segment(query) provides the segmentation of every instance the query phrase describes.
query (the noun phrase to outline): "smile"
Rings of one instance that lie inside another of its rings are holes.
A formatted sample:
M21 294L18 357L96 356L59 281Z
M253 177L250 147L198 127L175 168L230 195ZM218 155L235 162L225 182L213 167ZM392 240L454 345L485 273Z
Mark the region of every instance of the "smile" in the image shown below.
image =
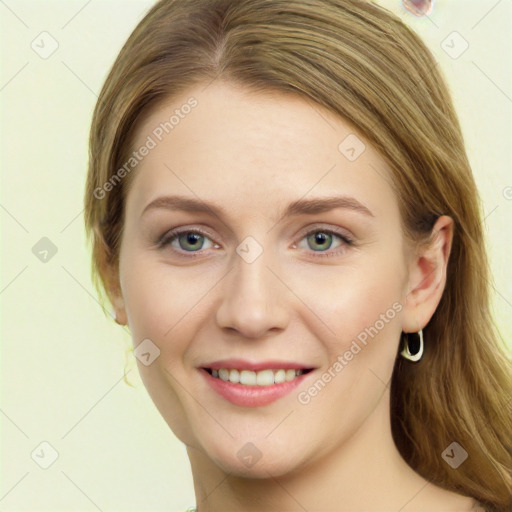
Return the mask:
M217 395L235 405L245 407L258 407L267 405L289 394L312 373L314 369L268 369L257 371L222 368L214 369L202 367L199 371L209 386Z
M274 384L278 384L291 381L303 374L308 373L312 369L276 369L278 370L268 369L262 370L257 372L249 370L244 370L221 368L218 370L205 368L214 378L220 379L226 382L237 383L247 386L270 386Z

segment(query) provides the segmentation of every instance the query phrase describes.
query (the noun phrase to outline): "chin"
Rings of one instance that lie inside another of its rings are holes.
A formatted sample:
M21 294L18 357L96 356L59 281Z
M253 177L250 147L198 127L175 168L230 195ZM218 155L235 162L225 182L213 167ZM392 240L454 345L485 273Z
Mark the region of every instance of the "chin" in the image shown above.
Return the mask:
M299 459L299 455L295 449L281 442L276 437L276 444L272 443L267 440L256 441L240 440L224 446L214 445L211 450L203 448L213 462L225 472L231 475L243 478L264 479L272 477L279 477L295 471L304 464Z

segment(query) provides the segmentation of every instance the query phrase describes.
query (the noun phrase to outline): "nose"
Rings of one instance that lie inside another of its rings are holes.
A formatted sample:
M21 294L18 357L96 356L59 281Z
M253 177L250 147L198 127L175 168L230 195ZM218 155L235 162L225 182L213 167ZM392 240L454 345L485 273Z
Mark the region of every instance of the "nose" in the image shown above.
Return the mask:
M271 332L279 332L287 327L289 320L289 313L286 309L286 294L290 293L280 279L276 276L277 272L269 265L270 251L264 251L255 261L248 263L235 252L232 270L223 281L221 302L216 312L216 320L219 327L225 330L237 332L240 337L256 339L265 337Z

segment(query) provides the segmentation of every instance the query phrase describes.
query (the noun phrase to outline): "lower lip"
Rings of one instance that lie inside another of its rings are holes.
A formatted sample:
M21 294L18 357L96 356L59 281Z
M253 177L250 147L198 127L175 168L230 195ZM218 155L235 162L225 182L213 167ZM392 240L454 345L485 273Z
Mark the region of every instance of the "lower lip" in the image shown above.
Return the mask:
M296 377L291 381L265 386L249 386L236 383L232 383L212 376L206 370L201 368L200 370L207 382L215 392L233 404L246 407L257 407L269 404L288 394L298 386L307 377L314 371L311 371L306 374Z

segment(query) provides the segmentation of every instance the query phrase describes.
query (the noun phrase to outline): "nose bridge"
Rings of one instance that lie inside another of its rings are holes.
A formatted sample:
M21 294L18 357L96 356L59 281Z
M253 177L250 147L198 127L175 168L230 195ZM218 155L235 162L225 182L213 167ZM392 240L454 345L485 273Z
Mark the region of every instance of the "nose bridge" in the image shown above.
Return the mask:
M250 300L251 303L259 299L268 303L272 294L271 291L275 285L270 278L273 277L268 268L272 266L272 257L270 249L264 250L261 246L261 253L255 243L249 240L241 243L237 249L237 257L233 258L233 284L235 290L231 289L231 293L239 294L239 301Z
M232 258L232 266L223 288L222 300L217 313L217 320L220 327L236 329L242 335L248 337L262 337L269 329L284 328L287 322L287 317L283 304L282 285L269 268L278 267L275 260L275 251L265 248L254 237L247 237L238 246Z

